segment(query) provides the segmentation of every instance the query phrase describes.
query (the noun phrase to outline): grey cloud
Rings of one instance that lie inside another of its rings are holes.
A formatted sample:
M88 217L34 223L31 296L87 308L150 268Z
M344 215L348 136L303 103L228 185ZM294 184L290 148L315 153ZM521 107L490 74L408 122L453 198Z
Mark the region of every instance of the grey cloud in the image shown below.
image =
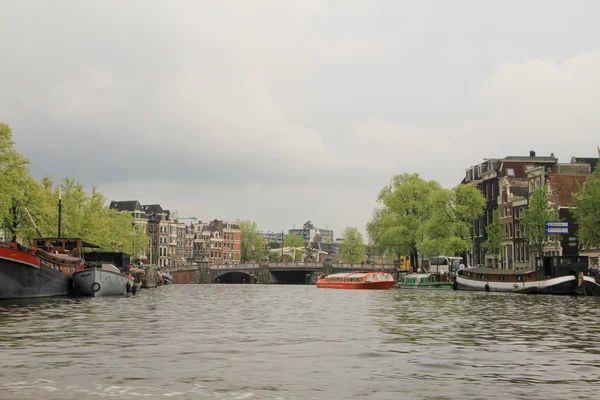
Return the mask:
M158 195L146 182L173 182L173 196L163 193L167 207L202 207L226 215L225 205L271 229L287 228L292 213L298 220L323 218L340 231L346 225L365 226L379 189L395 173L414 171L450 187L460 182L464 169L484 157L526 153L530 149L566 159L572 155L595 155L594 134L600 127L593 99L600 88L595 72L599 66L596 40L600 33L596 20L600 3L583 1L566 5L561 1L507 1L496 3L473 1L302 1L257 0L253 2L155 1L101 2L65 1L0 2L0 48L4 49L0 70L0 119L12 125L19 149L33 160L35 175L74 176L87 185L98 184L113 195L132 198ZM228 193L227 200L204 196L209 187L215 193ZM276 198L277 209L261 203Z

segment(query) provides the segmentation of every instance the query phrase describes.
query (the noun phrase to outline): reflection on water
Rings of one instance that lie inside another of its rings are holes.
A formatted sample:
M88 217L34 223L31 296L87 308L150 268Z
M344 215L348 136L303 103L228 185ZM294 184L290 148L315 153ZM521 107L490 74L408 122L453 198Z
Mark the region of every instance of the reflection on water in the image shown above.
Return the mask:
M0 302L0 399L63 399L111 397L125 398L256 399L388 399L581 398L596 398L595 380L598 374L599 304L595 298L560 297L442 291L362 291L318 289L313 286L211 285L176 285L142 291L138 296L90 299L59 298Z

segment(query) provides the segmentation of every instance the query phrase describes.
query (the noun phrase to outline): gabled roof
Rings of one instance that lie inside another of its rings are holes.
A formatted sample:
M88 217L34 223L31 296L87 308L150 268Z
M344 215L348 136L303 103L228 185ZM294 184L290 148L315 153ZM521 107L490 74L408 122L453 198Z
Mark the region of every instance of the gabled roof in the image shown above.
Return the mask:
M139 201L135 200L130 200L132 201L111 201L111 202L109 206L110 209L115 209L119 211L126 211L133 212L131 211L141 210L141 207Z
M160 204L150 204L148 205L143 205L141 206L142 210L148 214L150 214L154 213L159 214L163 213L163 210Z

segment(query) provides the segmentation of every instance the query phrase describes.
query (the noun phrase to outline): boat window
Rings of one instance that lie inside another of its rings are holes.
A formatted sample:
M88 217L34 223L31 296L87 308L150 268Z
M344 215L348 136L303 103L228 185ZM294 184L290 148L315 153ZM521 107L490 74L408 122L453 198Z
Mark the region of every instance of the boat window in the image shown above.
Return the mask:
M70 251L77 249L77 241L66 241L65 244L65 250Z

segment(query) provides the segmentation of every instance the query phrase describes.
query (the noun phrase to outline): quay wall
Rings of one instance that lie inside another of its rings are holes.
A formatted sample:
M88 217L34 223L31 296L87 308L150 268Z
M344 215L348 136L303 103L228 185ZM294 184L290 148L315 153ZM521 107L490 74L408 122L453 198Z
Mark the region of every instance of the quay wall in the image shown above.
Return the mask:
M199 282L199 268L192 268L194 269L175 270L171 270L170 273L173 278L173 283L182 284L193 284Z

